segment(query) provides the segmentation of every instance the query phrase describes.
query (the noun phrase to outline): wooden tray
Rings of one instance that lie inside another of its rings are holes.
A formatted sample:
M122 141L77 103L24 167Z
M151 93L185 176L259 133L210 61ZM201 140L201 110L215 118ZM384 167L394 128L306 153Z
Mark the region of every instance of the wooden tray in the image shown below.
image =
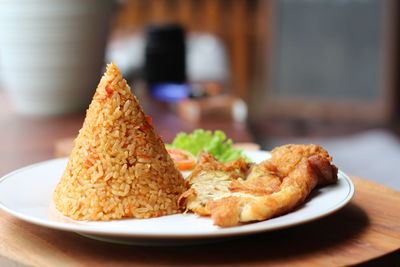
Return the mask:
M287 229L250 236L245 238L212 244L175 247L146 247L121 245L92 240L73 233L58 231L26 223L0 211L0 254L5 261L13 261L24 264L42 266L57 266L61 263L68 265L103 266L142 265L163 265L167 264L194 265L222 264L251 266L262 265L322 265L326 266L335 265L348 265L360 263L388 254L400 249L400 193L392 189L360 178L352 177L356 188L355 196L349 205L336 213L317 221Z

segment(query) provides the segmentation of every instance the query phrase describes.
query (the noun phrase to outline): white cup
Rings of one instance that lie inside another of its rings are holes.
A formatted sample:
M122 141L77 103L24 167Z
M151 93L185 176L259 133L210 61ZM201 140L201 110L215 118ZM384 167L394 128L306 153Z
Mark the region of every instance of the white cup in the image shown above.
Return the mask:
M89 102L98 82L104 61L105 44L107 40L114 3L112 0L0 0L0 76L1 82L0 86L8 92L17 112L24 114L36 116L45 116L69 113L84 109Z

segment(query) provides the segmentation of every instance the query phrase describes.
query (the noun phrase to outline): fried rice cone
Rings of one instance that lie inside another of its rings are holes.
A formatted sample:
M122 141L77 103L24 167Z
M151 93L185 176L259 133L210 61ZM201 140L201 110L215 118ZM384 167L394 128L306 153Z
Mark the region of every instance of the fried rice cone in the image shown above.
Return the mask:
M180 194L186 190L185 182L181 174L175 167L165 148L164 144L153 128L150 118L145 115L137 99L132 93L130 88L115 65L112 63L107 66L107 70L100 82L88 109L83 126L74 142L74 147L65 170L53 194L53 198L56 209L64 215L77 220L106 220L126 218L149 218L178 213L177 200Z

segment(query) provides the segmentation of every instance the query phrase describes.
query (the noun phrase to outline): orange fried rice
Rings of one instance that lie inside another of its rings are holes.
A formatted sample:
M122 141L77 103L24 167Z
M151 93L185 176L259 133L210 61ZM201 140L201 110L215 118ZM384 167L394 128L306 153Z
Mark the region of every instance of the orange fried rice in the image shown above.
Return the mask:
M112 63L107 66L107 70L100 82L87 112L83 126L74 142L74 147L66 168L55 190L53 197L56 209L64 215L77 220L109 220L129 217L134 218L149 218L178 213L177 199L186 189L185 183L181 174L175 167L165 148L164 144L153 128L151 121L144 113L136 98L132 93L129 86L115 65Z

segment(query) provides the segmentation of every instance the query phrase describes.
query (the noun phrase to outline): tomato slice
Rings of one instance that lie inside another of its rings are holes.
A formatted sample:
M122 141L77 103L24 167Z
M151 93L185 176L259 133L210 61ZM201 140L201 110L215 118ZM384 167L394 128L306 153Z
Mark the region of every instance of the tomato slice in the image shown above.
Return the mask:
M194 168L196 164L196 159L194 155L187 151L181 149L171 148L167 148L167 150L170 156L179 170L184 171L190 170Z

